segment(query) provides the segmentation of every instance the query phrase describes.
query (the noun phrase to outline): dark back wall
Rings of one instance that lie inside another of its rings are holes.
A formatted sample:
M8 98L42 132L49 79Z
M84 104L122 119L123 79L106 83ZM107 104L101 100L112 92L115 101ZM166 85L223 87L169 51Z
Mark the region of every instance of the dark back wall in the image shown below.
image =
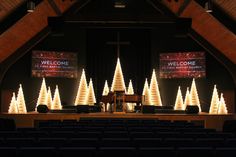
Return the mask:
M78 84L79 86L79 80L82 68L86 68L86 31L82 29L76 29L72 31L69 28L64 30L54 30L49 36L30 51L9 68L2 82L2 105L2 112L6 112L8 109L10 100L9 99L9 93L11 97L13 91L17 93L20 82L22 84L28 111L33 111L35 108L42 80L43 78L31 77L31 54L32 50L42 50L65 51L74 52L78 53L78 79L64 78L46 78L46 84L51 87L52 95L54 92L56 84L59 86L59 90L61 98L61 102L69 105L74 104L74 99L76 95L77 89Z
M117 32L120 32L120 40L129 42L129 45L121 45L120 58L126 85L127 87L130 78L133 82L134 91L138 94L142 93L145 78L148 78L150 84L151 73L153 68L157 71L157 75L162 99L163 105L174 105L178 86L181 86L184 98L187 86L191 86L192 79L160 79L158 73L159 57L159 53L182 51L203 51L205 50L188 37L184 36L175 36L166 30L160 29L153 30L147 29L81 29L72 27L62 30L57 30L36 46L32 50L50 50L78 52L78 71L79 75L77 79L57 78L46 78L46 82L53 90L58 83L61 97L61 101L68 105L73 105L77 90L82 68L86 69L87 82L91 76L93 80L96 97L99 103L105 80L107 79L110 87L113 78L117 57L117 51L116 46L107 44L108 41L117 41ZM42 79L31 77L31 51L12 65L6 74L2 83L2 92L3 100L2 111L6 113L10 100L5 98L9 97L13 91L17 92L19 83L22 83L28 111L34 110L39 92ZM206 52L206 78L201 78L196 80L199 96L200 97L203 111L208 111L214 83L217 84L219 91L224 93L227 104L230 112L234 111L234 84L232 78L229 73L210 53Z

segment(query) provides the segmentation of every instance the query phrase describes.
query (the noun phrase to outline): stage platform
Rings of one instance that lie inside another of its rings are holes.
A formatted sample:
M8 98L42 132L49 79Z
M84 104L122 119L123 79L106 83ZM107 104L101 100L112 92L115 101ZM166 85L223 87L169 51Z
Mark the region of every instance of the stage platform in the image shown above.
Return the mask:
M186 120L190 122L199 123L203 123L206 129L207 128L213 128L219 131L221 131L225 120L229 120L236 119L236 115L234 114L220 115L211 115L207 113L191 114L164 114L160 113L156 114L131 113L118 114L114 113L103 113L105 112L97 113L48 113L44 113L30 112L26 114L14 114L2 113L0 114L0 118L12 118L15 120L17 128L18 127L33 127L34 125L34 121L37 120L71 120L69 119L78 120L78 122L80 118L105 118L109 119L114 118L122 118L143 119L148 119L169 120L173 121L178 120Z

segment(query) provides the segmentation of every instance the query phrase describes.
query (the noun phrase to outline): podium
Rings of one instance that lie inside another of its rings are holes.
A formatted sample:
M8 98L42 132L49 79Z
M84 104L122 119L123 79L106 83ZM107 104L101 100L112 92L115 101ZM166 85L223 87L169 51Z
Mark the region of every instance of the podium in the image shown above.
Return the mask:
M126 109L125 98L125 92L123 91L117 91L115 92L114 93L114 100L113 113L116 114L122 114L126 113Z
M112 105L111 108L111 112L117 114L121 114L126 113L127 109L126 108L126 104L127 102L134 103L138 103L138 104L142 102L142 96L136 95L127 95L126 96L125 91L116 91L114 92L109 92L108 95L104 96L102 96L102 98L100 102L104 103L106 105L108 103ZM104 107L107 108L107 106Z

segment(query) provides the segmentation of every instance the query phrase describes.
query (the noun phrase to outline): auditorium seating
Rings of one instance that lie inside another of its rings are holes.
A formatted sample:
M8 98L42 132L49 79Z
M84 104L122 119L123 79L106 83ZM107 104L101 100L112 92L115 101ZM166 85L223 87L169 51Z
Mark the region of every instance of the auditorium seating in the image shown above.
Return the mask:
M98 119L90 118L88 119L81 119L80 121L72 120L62 121L58 120L42 121L36 121L37 125L33 128L18 128L8 131L4 129L0 131L0 153L4 153L9 152L13 156L26 156L34 152L38 155L44 153L48 153L49 156L69 156L74 153L79 154L82 156L110 156L114 154L119 156L128 154L132 156L142 157L143 156L153 156L153 154L158 154L158 156L197 156L201 155L218 156L230 156L230 153L236 154L236 133L228 130L226 132L213 129L208 129L190 122L184 121L179 121L139 119Z

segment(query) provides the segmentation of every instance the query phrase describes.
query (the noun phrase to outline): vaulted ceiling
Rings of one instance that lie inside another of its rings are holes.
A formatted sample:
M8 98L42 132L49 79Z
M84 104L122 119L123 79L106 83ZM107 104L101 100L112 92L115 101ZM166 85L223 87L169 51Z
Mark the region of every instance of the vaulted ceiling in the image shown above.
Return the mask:
M113 0L45 0L38 4L34 12L32 13L28 13L21 18L3 32L0 36L0 63L2 63L11 56L13 55L29 41L48 27L48 17L55 16L60 16L72 7L74 12L81 18L85 15L92 18L99 15L93 14L93 10L105 7L103 6L115 1ZM151 16L145 16L152 18L154 14L157 16L163 14L163 10L155 6L160 6L160 4L175 16L178 17L183 17L192 18L192 29L225 56L233 63L236 64L236 36L221 23L209 13L205 12L204 8L199 5L196 1L192 0L143 0L147 3L137 5L133 5L131 17L141 17L145 14ZM27 0L5 0L0 2L0 22L3 21ZM214 4L219 6L223 11L235 21L236 14L236 10L235 8L236 4L235 0L213 0ZM114 12L108 9L109 10L101 11L101 15L105 13L113 16L120 15L120 12ZM89 4L91 12L84 12L82 8ZM135 0L131 0L127 3L142 3ZM105 1L110 2L102 4ZM126 10L124 11L130 12L130 10Z

